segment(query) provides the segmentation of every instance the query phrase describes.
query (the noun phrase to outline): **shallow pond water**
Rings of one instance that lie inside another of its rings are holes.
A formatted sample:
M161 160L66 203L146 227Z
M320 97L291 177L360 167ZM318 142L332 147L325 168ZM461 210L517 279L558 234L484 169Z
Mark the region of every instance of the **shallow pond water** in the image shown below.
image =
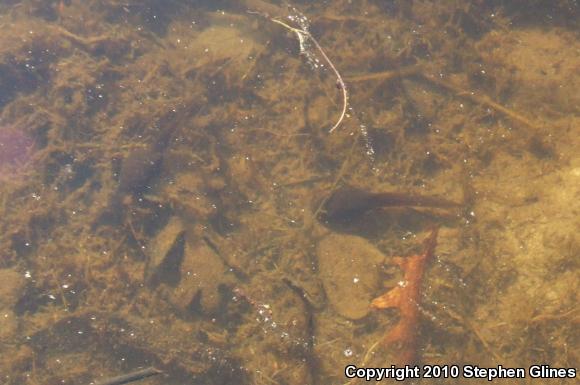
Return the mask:
M527 368L535 364L564 369L566 377L579 365L580 157L580 83L579 4L575 1L342 1L282 3L264 0L214 1L21 0L0 2L0 202L0 384L89 384L154 366L163 374L137 380L144 384L354 384L366 381L345 376L345 368L440 365L450 372L467 364L487 368L524 368L525 379L504 379L503 383L540 383ZM423 378L420 383L455 383L453 378ZM351 191L338 201L328 202L336 191ZM469 382L488 384L486 374ZM559 375L543 366L540 375Z

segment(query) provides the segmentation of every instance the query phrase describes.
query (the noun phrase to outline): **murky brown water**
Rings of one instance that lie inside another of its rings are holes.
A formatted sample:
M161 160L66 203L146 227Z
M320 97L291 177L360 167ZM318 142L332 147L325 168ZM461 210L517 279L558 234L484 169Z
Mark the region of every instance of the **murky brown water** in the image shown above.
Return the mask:
M164 373L139 381L144 384L356 384L365 380L345 378L345 366L374 367L441 365L453 375L453 366L525 368L526 378L501 383L542 383L527 370L532 365L577 369L579 360L580 156L580 81L579 6L576 1L452 2L361 1L297 2L290 6L264 1L20 1L0 2L0 312L0 384L87 384L152 366ZM454 383L458 379L424 378L420 383ZM470 384L489 383L485 377L470 380ZM573 380L553 379L549 383L567 383Z

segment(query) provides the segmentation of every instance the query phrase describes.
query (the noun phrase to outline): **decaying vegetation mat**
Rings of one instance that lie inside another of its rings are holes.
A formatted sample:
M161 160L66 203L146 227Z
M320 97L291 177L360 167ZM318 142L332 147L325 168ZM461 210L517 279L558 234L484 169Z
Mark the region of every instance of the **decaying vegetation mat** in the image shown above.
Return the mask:
M351 363L381 367L400 360L405 311L371 300L394 290L406 277L401 268L428 252L422 244L434 227L440 228L435 248L422 272L420 307L405 310L414 316L412 357L420 362L518 366L543 363L561 367L578 366L579 159L578 26L569 15L579 12L573 2L529 2L550 9L550 24L497 4L411 2L335 2L323 8L296 3L310 22L308 31L341 74L341 83L323 60L310 62L299 55L297 33L272 20L303 30L305 25L293 25L299 12L251 0L218 10L170 2L51 2L28 0L0 7L2 31L0 49L0 139L4 144L0 166L0 372L4 384L81 383L151 365L168 374L149 383L233 383L264 384L345 383L341 367ZM373 210L345 221L324 221L324 198L345 184L369 191L440 197L462 204L460 209L446 210L405 206Z

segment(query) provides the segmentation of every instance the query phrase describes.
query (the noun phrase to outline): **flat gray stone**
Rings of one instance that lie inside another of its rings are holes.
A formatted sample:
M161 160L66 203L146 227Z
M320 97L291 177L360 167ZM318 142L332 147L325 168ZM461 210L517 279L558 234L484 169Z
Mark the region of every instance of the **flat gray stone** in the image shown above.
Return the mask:
M381 287L380 283L379 268L384 260L384 255L373 245L367 240L361 237L341 234L330 234L319 243L317 250L318 264L323 285L330 303L337 313L346 318L353 320L361 319L367 315L370 309L369 305Z

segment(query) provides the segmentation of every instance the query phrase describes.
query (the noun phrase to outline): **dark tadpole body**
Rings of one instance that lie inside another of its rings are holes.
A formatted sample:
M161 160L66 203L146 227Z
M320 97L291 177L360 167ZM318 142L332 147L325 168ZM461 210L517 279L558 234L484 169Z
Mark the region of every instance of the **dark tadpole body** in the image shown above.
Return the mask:
M462 205L442 198L391 192L373 192L351 187L343 187L333 192L324 203L322 209L321 220L331 223L351 220L355 220L371 210L386 207L416 207L449 208L459 207Z
M202 106L203 98L198 99L198 95L193 95L178 105L173 107L150 125L147 134L152 136L151 140L143 146L132 151L121 160L117 188L110 197L106 208L96 221L95 225L104 222L118 222L123 216L126 207L127 197L134 197L142 195L151 189L154 179L158 177L161 171L165 153L175 133L184 125L194 112L199 111Z
M97 222L119 222L124 212L126 198L137 196L144 193L149 188L154 177L159 174L163 159L163 151L159 151L152 146L148 146L133 150L122 160L121 167L119 171L119 183L117 188L111 196L107 206Z
M125 198L130 197L138 196L144 193L149 189L154 178L159 175L163 161L164 153L175 129L175 126L164 126L164 130L159 132L154 140L149 144L143 147L137 148L130 152L121 162L121 166L119 172L119 182L116 190L111 197L106 209L101 218L101 220L116 222L120 220L124 211L124 206Z
M123 160L119 174L119 184L115 195L120 199L127 195L135 195L141 193L146 189L148 184L151 180L160 170L163 158L163 152L156 149L152 146L148 146L134 150Z

